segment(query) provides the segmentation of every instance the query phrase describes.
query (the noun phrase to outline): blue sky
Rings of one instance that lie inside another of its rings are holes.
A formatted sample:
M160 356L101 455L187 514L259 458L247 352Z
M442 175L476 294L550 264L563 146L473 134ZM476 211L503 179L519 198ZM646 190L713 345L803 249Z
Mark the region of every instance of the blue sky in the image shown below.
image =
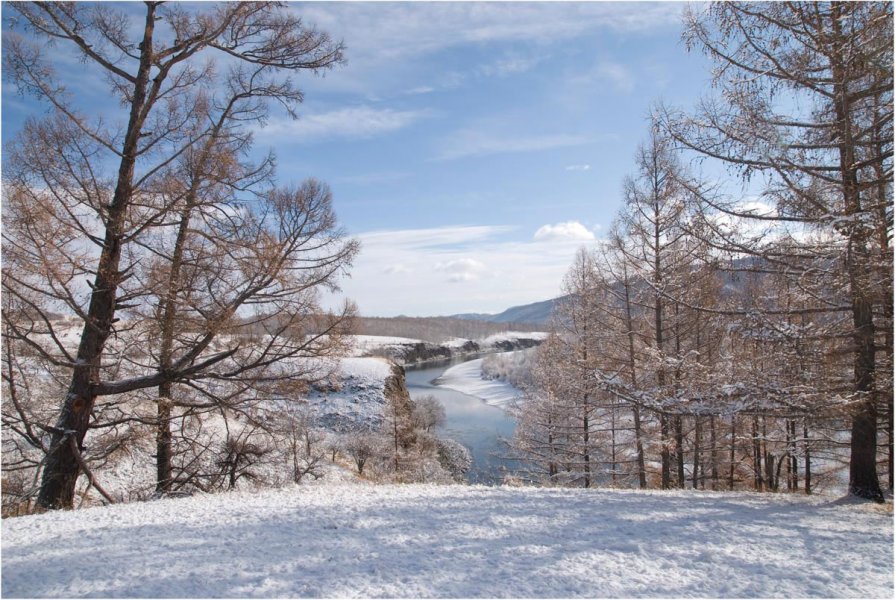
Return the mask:
M275 149L282 183L314 176L331 184L340 221L364 246L350 277L342 282L342 294L356 301L364 315L439 315L463 312L498 312L508 307L558 296L561 280L578 247L602 236L621 203L622 178L631 171L635 148L646 135L646 115L655 100L691 107L708 84L709 68L702 55L687 52L680 40L682 3L332 3L290 4L306 21L346 42L348 63L321 77L304 76L305 101L297 122L276 114L256 135L258 150ZM3 139L7 141L34 106L3 87ZM75 93L102 95L103 84L85 75Z

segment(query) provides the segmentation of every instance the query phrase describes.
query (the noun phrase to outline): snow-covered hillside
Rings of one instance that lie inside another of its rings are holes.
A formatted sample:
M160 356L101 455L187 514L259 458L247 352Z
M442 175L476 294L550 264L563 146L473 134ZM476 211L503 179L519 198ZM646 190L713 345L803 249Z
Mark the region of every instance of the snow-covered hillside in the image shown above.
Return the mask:
M489 404L503 408L509 406L521 393L518 389L503 381L497 380L490 380L483 378L482 369L483 359L475 359L450 367L435 381L439 385L472 396L480 398Z
M395 337L362 335L347 337L354 356L383 356L402 364L410 365L483 353L502 352L534 347L543 342L549 334L543 332L506 332L475 340L458 338L440 343L433 343L415 339Z
M349 431L359 426L376 427L381 421L386 401L386 379L397 375L388 361L381 358L372 357L368 358L344 358L340 360L331 382L317 384L305 399L311 408L318 424L334 431Z
M845 504L821 497L683 492L648 492L442 486L377 486L343 485L288 488L252 494L243 492L158 501L8 519L2 523L2 594L6 597L750 597L892 597L893 521L884 506Z

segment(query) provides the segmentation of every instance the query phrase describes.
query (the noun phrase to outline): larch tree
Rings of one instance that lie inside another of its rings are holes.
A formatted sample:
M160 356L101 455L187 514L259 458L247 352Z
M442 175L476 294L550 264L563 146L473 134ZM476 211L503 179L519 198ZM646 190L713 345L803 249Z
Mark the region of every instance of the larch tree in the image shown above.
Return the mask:
M716 249L742 261L751 256L750 268L787 277L811 304L790 310L776 303L763 305L759 314L776 322L790 314L811 315L841 324L833 338L841 342L829 356L851 356L850 365L831 365L831 371L849 381L840 391L831 386L828 393L843 398L851 416L850 494L879 501L883 498L877 474L877 449L879 405L892 406L891 374L879 369L891 361L892 115L892 4L887 2L759 3L721 2L689 10L684 37L689 45L703 50L715 61L714 80L722 99L706 99L692 116L665 108L658 113L663 128L686 153L716 161L739 173L747 184L739 191L704 185L691 186L708 239Z
M16 227L4 228L4 249L24 271L4 265L3 292L29 306L23 322L8 333L70 374L55 426L51 426L38 501L42 509L70 507L83 461L81 452L98 397L190 381L219 368L236 377L247 365L262 366L269 356L243 348L237 341L214 346L218 329L199 331L151 372L129 377L115 369L121 362L107 353L131 325L123 317L146 301L147 291L137 277L147 258L137 242L154 229L176 222L182 196L159 193L175 164L207 140L208 104L201 100L221 83L213 57L230 66L227 77L256 77L253 86L264 80L274 98L293 113L302 96L289 75L298 71L322 72L342 61L342 47L275 2L227 3L202 7L146 2L140 25L110 4L12 3L11 31L4 34L4 71L24 93L35 96L49 105L51 114L44 120L31 120L9 152L4 191L10 201ZM215 323L233 318L254 294L267 294L268 301L284 300L295 286L281 280L282 274L299 272L302 268L272 250L281 244L306 247L311 257L316 239L291 233L301 232L311 210L328 206L328 192L300 189L273 191L263 196L268 205L250 229L259 239L254 249L243 244L226 258L244 279L237 282L218 275L205 280L215 289L231 288L204 316ZM122 107L122 122L89 114L66 89L52 64L56 48L76 53L92 72L99 72ZM61 313L74 315L81 327L75 352L64 343L52 316ZM348 264L350 248L328 265L331 273Z
M692 283L691 269L698 247L692 243L684 224L686 208L683 191L679 185L682 168L668 138L652 126L649 139L639 147L635 161L637 173L624 181L625 203L619 217L619 232L628 242L615 246L642 285L635 302L642 307L643 323L648 326L649 335L640 339L648 342L652 364L647 370L655 374L649 382L641 378L640 387L651 386L656 397L674 397L679 389L682 373L679 367L682 359L680 308L674 299ZM664 410L659 413L662 439L662 461L661 484L664 489L672 486L672 453L677 459L677 484L683 485L682 421L680 416ZM672 440L672 425L676 434Z

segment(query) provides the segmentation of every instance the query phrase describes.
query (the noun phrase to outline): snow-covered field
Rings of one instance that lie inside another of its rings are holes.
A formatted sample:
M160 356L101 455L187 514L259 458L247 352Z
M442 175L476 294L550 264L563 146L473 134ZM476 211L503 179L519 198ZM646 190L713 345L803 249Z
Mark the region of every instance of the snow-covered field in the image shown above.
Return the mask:
M503 408L507 407L516 397L520 395L520 391L508 383L498 380L487 380L482 378L482 365L483 359L475 359L450 367L436 381L437 385L458 391L471 396L480 398L489 404Z
M891 514L877 505L839 503L828 498L778 495L646 492L437 486L377 486L341 485L292 488L249 494L244 492L140 503L3 520L2 529L2 596L7 597L710 597L842 597L855 598L892 597L893 531Z

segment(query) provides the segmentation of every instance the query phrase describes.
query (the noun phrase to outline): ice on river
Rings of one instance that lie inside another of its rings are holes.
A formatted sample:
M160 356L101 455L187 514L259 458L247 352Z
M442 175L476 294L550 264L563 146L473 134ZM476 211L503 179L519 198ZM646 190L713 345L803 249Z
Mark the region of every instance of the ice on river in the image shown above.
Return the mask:
M503 408L511 404L513 400L520 395L520 391L508 383L497 380L487 380L482 377L482 365L483 359L475 359L448 368L435 382L439 386L455 390L474 397L480 398L489 404Z

